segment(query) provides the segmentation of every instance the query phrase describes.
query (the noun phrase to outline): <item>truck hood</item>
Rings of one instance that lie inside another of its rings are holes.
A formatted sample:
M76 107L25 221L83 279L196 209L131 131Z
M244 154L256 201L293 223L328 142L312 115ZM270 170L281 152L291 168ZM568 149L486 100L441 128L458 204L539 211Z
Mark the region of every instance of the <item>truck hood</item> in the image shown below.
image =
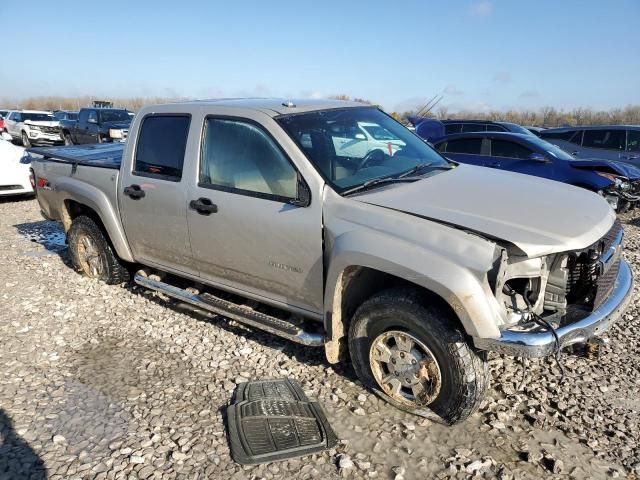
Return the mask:
M55 127L59 126L60 122L56 120L57 121L41 121L29 120L25 120L24 123L28 125L45 126L51 127Z
M452 225L511 243L531 257L585 248L603 236L611 227L615 219L615 213L603 198L589 191L557 182L521 174L468 165L459 165L455 169L437 174L412 183L398 183L351 197L355 200Z
M621 162L611 160L599 159L583 159L579 160L573 160L569 163L574 167L582 169L586 169L596 171L600 170L607 172L612 172L618 175L623 176L631 180L635 180L640 179L640 169L635 166Z

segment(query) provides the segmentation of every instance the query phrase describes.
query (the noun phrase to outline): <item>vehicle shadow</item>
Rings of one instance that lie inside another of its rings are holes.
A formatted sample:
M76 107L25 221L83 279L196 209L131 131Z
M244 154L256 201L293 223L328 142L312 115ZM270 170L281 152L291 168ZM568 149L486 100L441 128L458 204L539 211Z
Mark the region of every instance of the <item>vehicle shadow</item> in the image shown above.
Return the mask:
M241 324L222 316L207 312L174 299L165 300L153 292L135 284L130 284L125 287L132 293L143 296L149 300L165 308L169 308L176 312L188 315L194 319L214 325L235 335L241 336L258 343L278 350L291 359L312 366L331 367L335 373L353 382L359 382L349 362L343 362L333 365L329 364L325 357L324 348L305 346L249 326L245 327Z
M20 194L17 195L0 196L0 204L11 203L25 203L31 201L35 199L35 194Z
M29 445L14 430L12 420L6 412L0 408L0 478L40 480L48 479L48 473L43 461Z
M60 226L56 222L45 220L19 224L15 224L14 226L20 235L44 247L45 251L28 252L27 255L32 256L44 256L50 254L56 254L60 256L66 265L70 265L68 258L67 251L66 237Z

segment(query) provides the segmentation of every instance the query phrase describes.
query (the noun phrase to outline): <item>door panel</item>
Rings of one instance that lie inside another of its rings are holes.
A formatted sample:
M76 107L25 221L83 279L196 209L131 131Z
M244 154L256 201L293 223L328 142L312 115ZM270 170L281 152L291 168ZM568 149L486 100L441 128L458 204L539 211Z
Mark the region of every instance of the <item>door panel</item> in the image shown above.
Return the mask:
M290 201L297 196L298 172L267 131L248 120L210 117L205 120L205 130L198 177L199 182L191 188L190 200L215 206L215 211L198 211L197 206L189 209L187 215L194 261L198 263L201 277L211 282L235 288L266 300L285 304L316 313L321 312L323 291L322 232L321 202L318 198L306 207L292 205Z
M182 174L190 117L186 115L150 115L143 120L136 147L133 170L123 169L121 175L119 198L127 239L137 261L196 275L198 270L193 266L187 222L187 193Z

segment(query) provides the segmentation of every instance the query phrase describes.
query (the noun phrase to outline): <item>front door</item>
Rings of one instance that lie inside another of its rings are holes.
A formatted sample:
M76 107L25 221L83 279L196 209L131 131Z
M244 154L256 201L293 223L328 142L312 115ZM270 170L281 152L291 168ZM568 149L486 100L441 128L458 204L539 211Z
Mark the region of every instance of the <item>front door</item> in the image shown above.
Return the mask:
M498 139L493 138L491 141L491 157L498 164L500 169L546 178L554 179L554 162L550 159L546 159L549 161L533 160L529 158L531 154L538 153L519 143L508 140Z
M322 310L323 281L321 199L313 198L310 205L296 205L301 177L291 160L263 127L247 119L239 118L206 117L199 163L198 182L192 188L187 216L191 238L193 256L199 267L201 276L205 281L230 288L269 303L291 306L317 314Z
M193 267L187 223L187 192L186 181L182 175L190 121L190 116L177 114L165 115L158 114L145 117L140 128L134 152L133 166L122 169L118 195L126 234L136 260L149 265L197 275L197 269Z

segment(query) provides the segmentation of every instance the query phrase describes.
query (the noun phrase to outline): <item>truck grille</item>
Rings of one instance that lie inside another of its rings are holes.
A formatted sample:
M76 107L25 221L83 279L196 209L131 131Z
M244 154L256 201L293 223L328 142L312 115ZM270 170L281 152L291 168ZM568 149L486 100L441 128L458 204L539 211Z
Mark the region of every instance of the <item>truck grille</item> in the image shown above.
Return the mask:
M42 126L40 127L41 131L42 131L46 133L59 133L60 131L60 127Z
M593 309L598 308L608 296L613 288L620 267L621 245L623 230L622 226L617 219L610 230L599 240L590 246L582 250L570 253L567 265L568 269L567 290L567 303L581 305Z

